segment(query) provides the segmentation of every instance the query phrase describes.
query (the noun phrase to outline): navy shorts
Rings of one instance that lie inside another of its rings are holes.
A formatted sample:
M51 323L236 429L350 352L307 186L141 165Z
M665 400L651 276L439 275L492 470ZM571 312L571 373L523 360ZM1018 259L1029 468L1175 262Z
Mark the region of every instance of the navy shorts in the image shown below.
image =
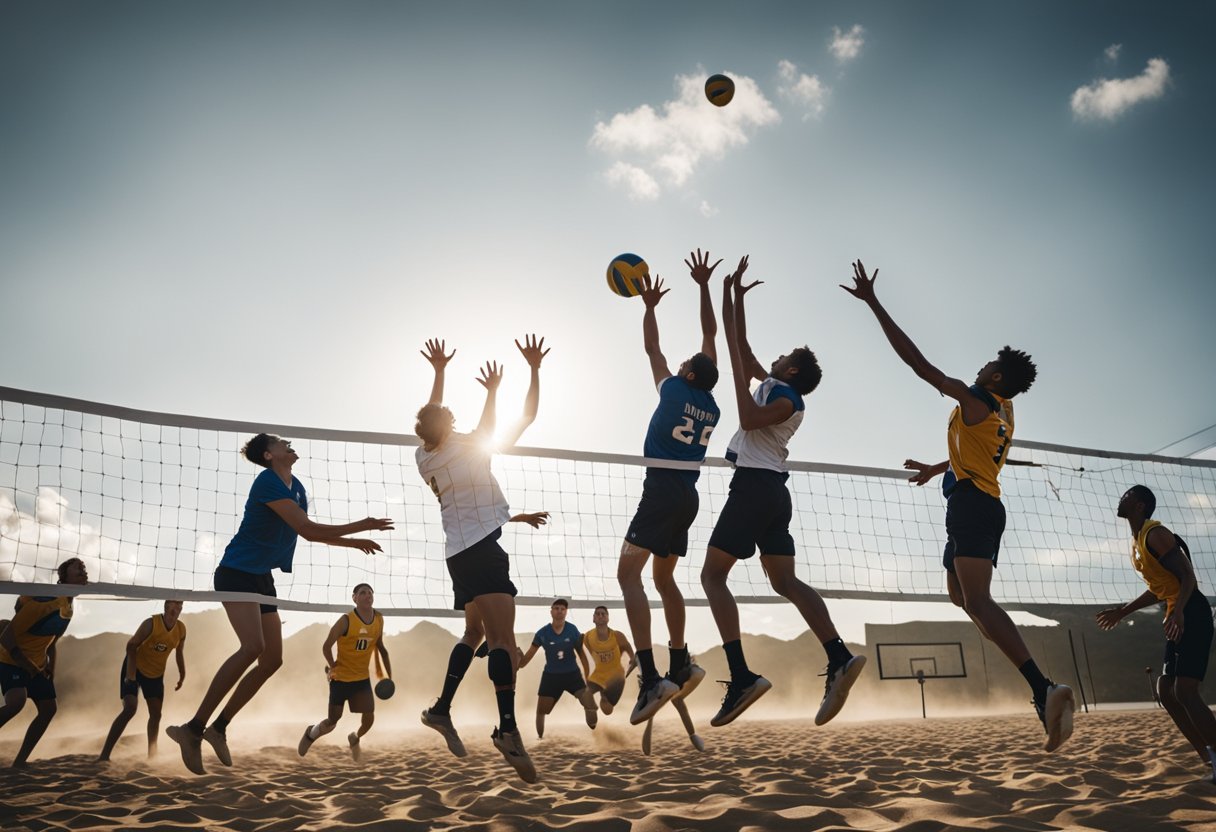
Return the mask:
M351 713L363 713L372 711L374 707L374 698L370 679L346 682L334 680L329 681L329 707L341 707L349 702Z
M1183 611L1184 623L1183 635L1179 642L1166 641L1162 675L1187 677L1202 681L1207 671L1214 630L1212 610L1206 597L1196 589L1192 593Z
M688 531L695 520L699 506L699 498L694 479L688 477L688 472L669 469L649 468L646 473L641 500L626 535L626 542L647 550L658 557L685 556L688 546Z
M462 610L476 598L482 595L501 593L514 597L518 592L510 577L508 555L497 542L501 535L500 528L472 546L447 559L446 564L453 583L454 609Z
M28 698L34 701L56 700L56 693L53 680L42 674L31 675L25 669L5 663L0 663L0 693L5 695L12 690L19 689L24 689Z
M120 699L129 696L137 696L141 690L145 699L164 699L164 680L163 675L159 677L149 677L136 670L136 680L129 683L126 679L127 663L124 658L120 672Z
M559 699L564 691L576 695L587 686L580 671L556 672L542 671L538 692L538 696Z
M1004 507L1000 500L982 491L969 480L961 480L955 485L948 498L946 516L947 541L943 557L943 566L950 573L954 572L954 558L959 557L988 558L996 567L998 558L1000 542L1006 525L1006 515Z
M268 596L277 597L272 573L258 574L253 574L221 565L216 570L214 578L214 587L215 591L252 593ZM276 605L262 603L259 608L262 614L276 613L278 609Z
M728 498L720 514L709 542L710 546L724 551L738 559L749 559L758 547L762 555L795 555L795 547L789 528L792 517L792 502L785 484L789 474L770 470L754 468L737 468L732 478Z

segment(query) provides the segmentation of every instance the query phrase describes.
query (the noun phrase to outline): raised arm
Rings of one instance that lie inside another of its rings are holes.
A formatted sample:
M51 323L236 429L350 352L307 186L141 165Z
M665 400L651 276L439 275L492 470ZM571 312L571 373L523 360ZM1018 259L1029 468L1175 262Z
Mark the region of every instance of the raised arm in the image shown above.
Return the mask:
M480 368L480 375L476 380L486 391L486 401L477 427L474 432L487 436L492 436L496 426L496 399L497 391L502 379L502 368L495 362L487 361L484 367Z
M741 313L743 294L759 285L760 281L744 286L741 279L749 263L746 255L740 262L736 272L726 279L724 290L723 313L740 425L743 430L754 430L783 422L794 414L794 403L784 396L764 405L757 404L749 390L748 381L752 377L740 349L738 330L743 318ZM767 378L767 374L762 374L761 378Z
M923 486L937 476L945 473L949 466L948 460L932 465L928 465L908 458L903 465L905 469L917 472L907 481L919 486Z
M656 274L653 283L648 273L643 278L643 284L640 295L645 307L643 321L644 348L650 363L653 379L656 385L672 375L665 357L660 348L659 333L655 309L663 296L670 290L664 289L661 278Z
M504 438L500 447L509 448L515 445L526 428L534 422L538 411L540 390L539 371L541 363L550 350L544 348L544 338L532 334L525 337L523 345L516 339L516 345L530 368L530 384L525 399L523 413L520 419Z
M712 266L708 266L709 252L702 254L699 248L690 254L690 258L684 261L690 271L690 276L699 285L700 317L702 332L702 344L701 351L717 364L718 360L715 343L717 327L710 294L709 283L713 271L723 260L718 260Z
M977 424L988 416L989 410L988 405L970 393L968 385L959 379L949 377L928 361L915 344L894 321L876 297L874 286L879 270L875 270L873 277L868 276L863 263L859 260L853 263L854 283L852 287L841 284L842 288L868 305L880 324L889 342L899 357L921 378L940 392L959 401L965 424Z
M381 551L381 547L373 541L357 539L346 539L345 535L367 531L390 530L394 528L393 520L386 518L369 518L343 525L334 525L317 523L309 519L306 513L293 499L280 499L265 503L271 509L300 536L311 542L317 542L340 547L357 548L369 554L373 552Z
M455 349L449 354L445 354L445 341L437 339L428 339L425 344L426 350L419 353L431 363L434 370L434 380L428 404L439 404L443 401L445 373L446 366L455 354Z
M734 321L736 341L745 375L749 378L758 381L764 381L768 376L768 372L754 354L747 339L744 300L745 293L758 285L762 285L763 281L756 281L746 286L742 285L742 276L749 264L749 259L746 255L741 261L732 279L734 290Z
M518 514L510 517L508 522L520 522L528 525L535 529L547 524L550 517L550 513L545 511L540 512L526 513Z

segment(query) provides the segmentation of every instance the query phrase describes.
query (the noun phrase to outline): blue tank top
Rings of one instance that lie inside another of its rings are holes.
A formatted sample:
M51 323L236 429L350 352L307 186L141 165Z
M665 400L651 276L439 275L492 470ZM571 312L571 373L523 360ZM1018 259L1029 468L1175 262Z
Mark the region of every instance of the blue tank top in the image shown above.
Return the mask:
M700 462L704 460L711 433L718 423L720 410L711 392L695 388L682 378L673 376L665 379L658 386L660 401L651 418L644 445L644 455L650 458ZM697 480L699 471L678 471L692 482Z

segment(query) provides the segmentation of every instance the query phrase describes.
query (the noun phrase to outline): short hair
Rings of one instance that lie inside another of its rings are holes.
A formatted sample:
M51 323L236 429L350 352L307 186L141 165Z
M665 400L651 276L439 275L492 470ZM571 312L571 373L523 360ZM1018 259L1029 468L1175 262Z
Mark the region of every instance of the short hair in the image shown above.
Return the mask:
M84 567L84 561L78 557L72 557L57 566L58 583L63 583L66 581L68 568L74 564Z
M369 590L374 592L374 590L369 583L360 583L355 585L352 591L352 594L359 593L360 589L365 587Z
M1155 510L1156 504L1156 499L1154 493L1147 487L1143 485L1137 484L1128 489L1127 494L1132 495L1135 499L1144 504L1146 517L1151 517Z
M446 412L449 418L452 418L451 412L444 405L437 403L429 403L418 410L416 417L415 430L415 434L425 442L429 443L439 438L427 430L425 423L431 421L436 415Z
M269 463L265 460L264 455L268 450L270 445L279 440L277 436L265 433L259 433L248 441L241 449L241 453L251 462L265 468L270 468Z
M806 345L793 350L790 356L794 361L793 366L799 370L788 383L802 395L807 395L814 391L822 380L822 372L815 355Z
M607 613L608 612L608 608L604 605L600 605L600 606L595 607L594 612L598 612L599 610L603 610Z
M688 362L688 370L694 374L694 379L689 383L695 388L710 392L719 380L719 371L713 360L707 354L699 352L691 357Z
M998 352L997 362L1002 376L999 393L1008 399L1026 391L1031 387L1037 376L1037 367L1028 354L1023 351L1014 349L1007 345Z
M556 598L550 606L559 606L567 608L570 606L567 600L563 598Z

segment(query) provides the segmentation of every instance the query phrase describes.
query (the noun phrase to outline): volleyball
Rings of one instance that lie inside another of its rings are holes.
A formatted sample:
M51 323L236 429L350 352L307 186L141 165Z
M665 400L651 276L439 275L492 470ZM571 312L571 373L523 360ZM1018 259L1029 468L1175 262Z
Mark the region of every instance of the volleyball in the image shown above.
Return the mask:
M733 98L735 90L735 85L732 79L725 75L716 74L709 77L705 84L705 94L710 103L719 107L727 106Z
M615 294L625 297L631 297L639 295L643 287L642 280L649 272L649 268L646 262L636 254L628 253L623 253L614 258L607 269L607 280L609 287Z
M375 695L382 700L388 700L395 692L395 683L390 679L383 679L376 684L374 688Z

